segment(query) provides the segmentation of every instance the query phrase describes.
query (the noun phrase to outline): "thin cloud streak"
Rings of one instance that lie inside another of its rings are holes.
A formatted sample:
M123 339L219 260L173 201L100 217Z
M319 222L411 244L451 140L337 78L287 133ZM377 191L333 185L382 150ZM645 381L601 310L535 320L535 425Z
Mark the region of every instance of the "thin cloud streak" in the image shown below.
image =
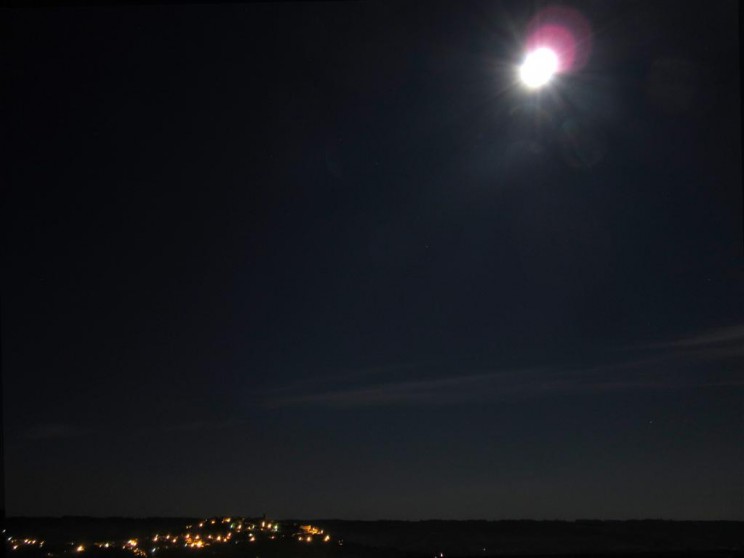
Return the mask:
M647 357L617 362L609 362L581 369L567 370L556 370L529 368L389 381L349 386L349 381L413 367L380 367L373 373L338 375L328 379L345 385L329 388L326 381L297 383L263 392L263 405L270 408L303 406L354 407L398 405L446 405L493 400L506 396L612 392L627 390L671 390L725 387L738 388L744 386L744 375L740 370L729 371L722 377L711 378L708 373L690 373L690 366L697 367L716 361L744 355L744 326L738 325L703 332L699 334L644 346L657 352Z
M635 349L654 352L657 359L676 360L683 360L687 362L722 362L727 361L741 364L740 360L744 355L744 325L736 325L705 330L697 334L680 337L676 339L643 345Z
M719 347L723 345L744 350L744 325L736 325L725 327L717 328L694 335L684 337L671 341L656 343L649 346L651 348L682 348L697 349L704 348Z
M473 394L481 392L486 387L499 379L517 378L535 370L524 370L522 371L504 371L475 374L390 382L305 393L298 393L266 399L266 404L271 407L302 405L360 406L384 405L402 403L447 404L471 399Z
M298 394L268 399L264 403L269 407L317 406L330 407L359 407L409 404L416 405L449 405L472 402L495 400L505 396L556 395L560 394L612 392L631 390L675 390L720 387L744 387L744 378L732 378L713 381L679 377L669 374L648 378L618 378L614 376L606 379L598 379L597 368L588 371L577 371L568 374L558 373L536 376L525 370L518 379L519 373L495 373L464 376L452 376L427 380L396 382L360 387Z

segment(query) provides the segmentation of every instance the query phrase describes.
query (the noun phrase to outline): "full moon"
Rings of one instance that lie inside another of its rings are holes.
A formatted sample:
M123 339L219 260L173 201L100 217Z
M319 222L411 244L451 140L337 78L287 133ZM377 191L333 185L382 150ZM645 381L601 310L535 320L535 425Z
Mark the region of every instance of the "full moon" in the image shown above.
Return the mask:
M524 85L531 89L535 89L547 84L559 68L559 63L558 56L551 48L541 47L529 52L519 69L519 75Z

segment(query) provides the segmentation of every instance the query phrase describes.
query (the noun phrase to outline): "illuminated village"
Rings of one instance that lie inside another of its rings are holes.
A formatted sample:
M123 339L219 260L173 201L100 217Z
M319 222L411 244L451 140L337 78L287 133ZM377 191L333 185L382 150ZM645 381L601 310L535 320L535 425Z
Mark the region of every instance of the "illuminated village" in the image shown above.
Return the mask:
M176 551L195 551L208 549L215 550L237 545L258 545L282 541L305 545L318 544L328 544L333 540L330 534L314 525L282 523L265 519L251 519L239 517L216 517L202 520L198 523L185 526L181 532L155 533L145 538L129 538L125 540L69 541L63 544L51 544L37 538L17 538L7 533L3 533L7 553L26 554L38 556L55 557L72 555L81 556L112 556L133 555L143 558L150 558L161 555L172 555ZM334 544L343 545L342 541L338 540Z

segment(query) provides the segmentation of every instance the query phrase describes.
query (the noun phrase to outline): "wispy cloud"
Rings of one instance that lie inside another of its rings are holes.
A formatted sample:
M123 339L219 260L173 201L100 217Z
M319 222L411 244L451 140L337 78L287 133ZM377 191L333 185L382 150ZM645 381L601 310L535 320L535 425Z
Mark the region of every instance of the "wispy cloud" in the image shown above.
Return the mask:
M724 378L712 380L669 373L619 373L616 365L607 371L601 367L571 372L539 371L529 370L468 375L458 375L411 381L390 382L370 385L288 394L267 398L264 403L269 407L360 407L410 405L440 406L494 400L504 397L610 392L629 390L674 390L725 386L734 387L744 386L744 378Z
M744 325L735 325L733 326L723 327L711 329L694 334L667 341L656 343L649 345L650 348L663 349L692 349L690 350L712 349L716 351L727 349L731 352L738 349L737 354L744 351Z
M734 326L721 327L707 330L670 340L647 345L645 348L670 356L682 356L686 358L719 359L744 356L744 325L732 325Z
M361 407L407 405L448 405L493 400L503 397L580 393L595 393L628 390L671 390L744 386L744 374L738 367L713 375L704 368L713 361L744 355L744 325L704 331L693 335L628 349L636 354L639 348L653 351L640 357L619 359L615 353L612 359L590 366L568 370L564 369L531 368L474 372L469 370L460 373L426 372L425 367L383 367L362 373L340 374L320 380L310 380L283 386L262 393L262 402L267 407ZM385 379L386 373L395 371L396 379Z
M297 391L270 398L266 401L269 406L320 405L327 406L371 406L407 403L430 404L450 404L472 399L477 394L499 382L505 386L509 383L503 381L515 373L510 371L439 377L388 382L307 392Z

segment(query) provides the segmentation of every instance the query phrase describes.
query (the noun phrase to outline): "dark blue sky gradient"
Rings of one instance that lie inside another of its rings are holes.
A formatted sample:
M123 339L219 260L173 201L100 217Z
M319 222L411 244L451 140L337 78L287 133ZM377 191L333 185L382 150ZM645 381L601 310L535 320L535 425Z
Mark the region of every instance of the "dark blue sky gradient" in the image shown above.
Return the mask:
M285 3L8 10L7 187L3 191L3 365L6 501L8 514L175 515L252 514L315 518L597 518L744 519L744 399L744 349L739 49L736 2L582 2L574 4L595 32L588 65L535 96L514 82L525 30L536 8L531 2Z

